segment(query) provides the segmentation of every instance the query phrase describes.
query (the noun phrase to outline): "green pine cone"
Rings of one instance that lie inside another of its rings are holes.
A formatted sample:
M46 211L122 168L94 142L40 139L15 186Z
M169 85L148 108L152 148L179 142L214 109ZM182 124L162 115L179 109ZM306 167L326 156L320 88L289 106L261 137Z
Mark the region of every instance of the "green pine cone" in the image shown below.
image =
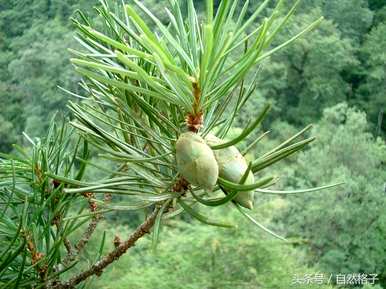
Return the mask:
M216 184L219 175L218 166L213 151L198 134L191 132L188 132L181 134L176 143L176 150L177 170L187 181L194 185L200 186L205 189L212 190Z
M219 176L222 178L235 183L239 183L247 169L248 165L245 159L239 151L235 146L231 146L223 149L214 150L215 157L217 161L219 169ZM254 195L254 191L243 191L238 193L234 200L236 202L242 206L249 209L253 209ZM211 134L207 135L206 140L209 145L216 145L221 143L224 141ZM254 184L254 176L252 172L250 172L244 184Z

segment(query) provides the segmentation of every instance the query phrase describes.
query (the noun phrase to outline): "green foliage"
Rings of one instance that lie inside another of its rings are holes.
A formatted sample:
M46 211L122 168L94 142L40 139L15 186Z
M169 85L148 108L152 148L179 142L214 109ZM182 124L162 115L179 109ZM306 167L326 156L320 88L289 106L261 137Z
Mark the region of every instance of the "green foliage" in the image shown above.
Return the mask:
M59 130L34 145L0 160L0 217L1 228L0 287L8 282L9 287L42 283L37 268L48 264L47 278L52 280L65 257L64 238L68 236L73 243L78 240L71 229L50 227L52 217L60 212L68 226L77 226L90 219L87 199L78 197L80 192L93 191L98 195L109 189L116 193L110 206L99 201L102 210L115 212L107 216L110 228L118 222L132 226L144 218L139 208L149 207L161 200L175 197L163 191L154 192L155 187L165 189L174 177L173 143L184 128L185 115L190 109L192 79L205 83L205 78L211 78L203 88L202 108L205 112L205 134L213 129L231 142L239 139L250 118L269 100L274 104L270 125L271 133L263 138L263 131L251 133L248 142L236 144L246 152L260 181L278 180L256 171L269 166L271 175L288 176L277 183L281 186L296 188L318 186L334 180L347 182L344 191L317 193L288 202L282 222L291 236L304 236L309 242L305 255L269 240L256 238L254 230L231 213L227 218L220 217L218 223L212 220L214 212L202 209L195 201L213 205L229 203L237 190L226 196L221 192L209 196L197 190L174 205L173 215L185 210L204 222L220 224L224 221L243 225L237 230L223 231L190 223L157 220L154 240L158 239L159 224L167 225L169 230L162 235L157 259L141 251L154 245L147 242L134 251L134 259L126 258L109 273L119 275L100 280L98 286L127 288L128 283L143 289L161 286L175 288L191 283L192 288L255 288L258 283L263 288L288 288L292 272L304 273L308 270L294 259L303 257L314 263L320 263L324 271L355 273L359 271L380 272L385 286L385 225L383 185L385 178L385 145L370 134L382 135L386 129L384 119L386 6L384 0L302 1L296 15L273 41L269 41L283 14L290 9L293 1L284 1L271 18L275 3L269 3L259 16L254 14L262 2L253 0L245 11L245 19L256 16L237 38L234 33L244 1L227 1L227 6L214 1L213 16L219 8L227 20L221 29L215 18L201 29L187 4L181 3L182 17L188 21L184 28L189 36L196 28L196 38L181 34L181 23L174 24L164 7L164 1L146 0L140 2L153 11L162 23L155 23L144 9L135 9L149 26L149 33L136 41L126 35L125 29L108 13L96 19L91 10L96 1L82 0L37 0L19 1L13 0L0 2L0 100L3 109L0 116L0 151L10 151L13 143L29 142L21 136L22 130L33 136L44 135L54 110L63 111L67 97L57 89L59 85L79 95L92 95L87 102L71 105L79 121L77 125L95 144L91 166L82 182L73 182L84 156L80 156L70 165L76 142L74 138L66 151L54 140ZM68 20L77 8L86 11L92 27L116 41L150 55L147 61L139 61L128 52L84 32L100 55L76 54L78 69L104 76L103 82L85 74L82 90L75 86L78 79L70 68L66 47L80 48L73 41L74 32ZM325 111L323 118L313 131L319 141L297 161L292 157L276 164L278 160L296 153L314 138L301 140L294 144L286 141L289 135L296 135L299 126L319 121L324 108L345 100L366 111L370 120L367 124L364 114L343 104ZM297 33L322 14L326 18L319 28L269 59L258 58ZM105 79L122 81L126 74L138 82L141 89L153 92L150 97L141 92L126 95L127 89L115 87ZM144 27L112 9L135 34L143 35ZM32 252L27 249L27 236L31 237L43 257L32 267ZM211 13L204 13L205 1L194 1L198 19L210 19ZM181 103L171 109L167 100L160 107L153 97L155 93ZM84 256L83 269L100 248L99 239ZM45 164L43 183L38 178L33 164ZM245 72L257 63L249 62L257 55L259 77ZM53 187L54 177L62 177L61 189ZM203 278L199 283L191 282L192 271ZM250 54L244 52L245 37L249 38ZM226 48L232 41L237 47L229 54ZM66 277L78 272L78 266L65 273ZM254 49L264 42L267 46L258 53ZM108 230L109 234L127 232L120 226L119 231ZM239 129L230 128L236 116ZM283 192L258 188L261 193ZM178 11L175 1L171 1L173 14ZM84 210L85 218L77 219L79 210ZM240 184L228 183L229 188L241 188ZM48 193L60 197L52 203ZM233 4L237 13L228 18ZM136 182L139 176L151 185ZM127 167L137 175L128 177ZM207 250L203 249L208 242L215 245ZM171 36L164 32L165 26L172 31ZM59 168L72 167L68 173ZM108 1L111 9L117 1ZM134 268L133 273L127 274L127 268ZM215 216L228 214L220 210ZM258 201L268 198L259 194ZM105 47L111 57L102 57L106 52ZM151 75L148 79L141 69ZM273 207L274 212L285 209ZM216 266L206 262L213 259ZM115 109L118 103L124 110ZM175 275L176 269L184 273Z
M384 48L386 44L385 33L386 35L386 20L374 27L366 38L363 46L361 50L362 57L365 64L366 72L366 77L359 89L360 98L358 98L358 103L365 108L372 123L376 124L378 128L378 133L386 130L385 111L386 111L385 92L386 73L385 71L386 55L384 52Z
M0 116L0 137L1 135L0 142L0 148L2 151L6 151L6 149L14 143L15 143L15 135L11 133L14 129L13 124L10 122L5 120L3 116Z
M373 16L374 12L369 7L369 1L372 8L380 9L382 5L376 4L377 0L372 1L360 0L331 0L327 1L321 0L311 0L302 2L302 11L307 10L309 11L316 8L319 8L324 16L336 24L338 29L341 31L344 38L349 38L359 43L362 38L368 31L372 24Z
M384 289L379 285L375 285L373 286L368 284L364 286L363 285L362 289Z
M24 111L26 123L25 131L34 136L44 135L44 133L47 129L49 124L45 119L50 118L57 108L64 107L66 102L57 86L68 87L68 88L75 87L74 83L76 79L71 69L66 48L72 37L67 28L61 26L60 22L55 20L37 25L36 25L20 38L13 41L11 48L16 51L15 59L9 63L8 69L11 79L17 87L18 93L23 96L21 103L24 107ZM39 35L39 40L36 39L36 35ZM28 42L28 48L26 48Z
M70 28L68 18L76 8L90 8L94 1L28 1L2 1L0 6L0 99L3 107L2 116L5 122L3 126L7 125L7 131L0 129L0 145L1 151L10 151L13 143L22 143L20 136L23 130L34 136L43 136L49 125L49 121L56 110L63 111L66 101L62 93L58 91L57 84L76 91L75 83L77 79L71 69L66 48L73 44L73 33ZM11 127L8 123L12 123Z
M323 15L328 21L321 25L322 33L315 31L315 43L312 37L306 38L311 46L321 45L319 52L311 53L313 67L299 63L302 58L306 58L301 44L271 61L265 67L268 76L256 94L260 100L247 111L254 110L263 103L261 96L270 99L275 98L277 115L297 126L300 118L291 117L295 113L302 112L306 118L301 124L317 121L323 108L345 100L360 107L370 113L369 118L374 127L378 126L381 100L376 92L374 97L372 90L380 91L382 86L373 84L367 68L374 64L367 64L366 57L358 59L358 55L355 51L360 48L370 29L385 21L385 11L384 1L373 0L368 3L362 0L348 1L314 1L301 1L299 13L311 15ZM72 38L73 33L68 20L77 8L87 12L93 22L94 15L91 8L98 1L56 1L28 0L30 1L4 1L0 5L0 78L0 98L2 102L6 101L5 110L1 113L5 121L13 124L13 128L0 136L2 150L11 151L11 143L21 141L20 134L26 130L32 135L41 135L48 126L48 121L53 110L63 110L66 97L55 86L60 85L76 92L74 75L69 68L65 48L73 45ZM162 1L146 0L144 4L150 7L166 26L169 21ZM42 74L33 76L30 68L31 62L26 58L29 54L34 61L39 58L35 72ZM245 16L251 16L260 3L251 0ZM299 21L295 21L293 31L306 20L310 22L311 18L299 14ZM202 15L205 5L204 1L194 1L195 6L200 8L197 14ZM267 13L263 11L257 18L260 22ZM302 77L299 73L303 68L308 72ZM292 1L283 1L283 5L289 7ZM378 50L370 55L383 55ZM240 0L237 5L238 9L243 8ZM12 74L7 66L12 62ZM25 73L17 74L25 66ZM137 11L147 19L145 12ZM374 41L374 45L380 44L381 41ZM16 114L14 106L19 106ZM219 5L215 0L215 9ZM314 109L316 100L318 109ZM185 4L181 10L186 11ZM336 27L325 27L332 26L331 21ZM49 62L44 60L50 58ZM382 126L381 131L386 128Z
M72 19L78 29L78 42L82 48L71 52L77 57L71 60L82 77L82 87L87 96L82 97L74 91L70 94L83 98L80 103L70 102L69 107L75 119L71 123L79 132L83 140L83 153L77 154L82 139L75 140L65 124L59 129L53 121L44 140L26 138L32 144L31 153L20 147L15 148L20 155L0 155L0 188L3 193L1 241L6 249L0 257L1 284L12 288L25 287L71 288L93 275L99 275L104 268L118 258L153 226L153 246L157 245L162 217L170 215L177 215L184 212L205 224L221 227L234 227L229 224L216 221L199 211L198 203L210 206L235 205L241 214L257 226L277 237L283 239L255 220L223 193L236 197L236 193L262 188L261 192L278 194L307 192L308 190L287 192L266 190L276 182L273 177L260 178L253 184L253 175L303 148L314 139L293 143L301 132L251 163L234 183L226 179L217 178L217 162L212 151L236 144L244 139L261 123L269 106L233 140L210 148L201 137L197 137L213 157L211 165L216 168L216 177L207 186L202 182L193 183L176 164L176 140L188 129L190 137L215 131L222 137L226 136L242 106L252 94L257 77L255 72L247 89L243 80L256 65L317 26L320 18L277 45L272 45L273 38L285 25L295 9L291 8L282 18L277 18L282 11L281 2L273 9L272 14L250 33L249 29L268 2L263 2L252 15L245 17L248 1L241 11L237 11L237 2L222 1L215 13L212 1L207 2L205 18L199 19L192 1L187 1L186 11L181 10L178 2L171 1L170 25L166 26L140 2L134 1L135 5L117 5L112 8L105 0L97 9L100 18L96 24L79 11L79 19ZM47 106L61 106L61 98L53 98L55 86L68 84L73 79L55 66L57 58L63 59L61 42L52 41L67 30L58 25L58 19L36 26L10 45L18 57L8 63L8 71L12 79L27 95L31 103L39 102ZM125 243L117 241L115 250L102 257L103 241L95 264L64 282L61 275L76 265L82 251L95 229L101 214L115 210L139 210L152 207L153 212ZM98 166L104 173L102 179L82 180L89 157L88 142L99 156L114 163L114 167ZM44 111L35 111L27 120L27 130L45 129L41 121ZM89 224L79 241L73 247L71 235L76 229L89 220ZM111 194L126 196L118 203L109 204ZM39 32L44 42L32 42L32 36ZM159 33L155 33L148 25L143 15L154 24ZM20 50L26 40L32 43L28 49ZM235 92L238 102L229 102ZM232 118L223 114L227 109L231 111ZM247 207L252 208L252 192ZM63 60L59 63L62 67L69 65ZM246 183L246 178L250 173L252 181ZM98 195L105 195L104 201L99 200ZM82 214L87 206L90 212ZM244 46L244 53L237 52ZM192 165L199 167L195 159ZM142 17L135 9L142 11Z
M237 214L221 209L218 214L223 215L222 221L235 220L239 225L237 229L225 229L203 226L196 222L177 221L165 220L165 229L156 252L152 254L149 249L152 243L146 239L128 255L123 257L113 266L107 270L103 278L98 278L89 285L93 288L115 288L119 289L130 288L146 289L155 288L162 289L166 288L177 289L181 288L181 284L190 289L212 288L232 289L261 288L267 289L280 288L290 288L294 286L298 289L315 288L326 289L332 287L325 285L290 285L296 273L301 276L307 273L314 273L321 272L316 268L307 268L299 259L298 253L291 246L261 234L254 229L252 224L243 219ZM267 219L273 210L280 210L280 205L272 202L258 207L254 216L259 219ZM126 234L126 229L122 227L112 229L105 225L106 234L110 239L117 234L121 236Z
M334 104L338 101L344 101L349 93L349 85L343 77L343 72L350 69L358 63L354 55L355 51L350 40L341 38L340 34L335 25L330 21L324 20L318 29L301 39L284 51L277 54L264 64L261 75L258 91L264 98L272 100L276 105L276 116L298 125L305 125L319 118L323 108ZM287 26L281 38L291 33L295 33L311 18L318 17L319 11L314 10L309 14L300 14ZM246 106L245 111L252 110Z
M383 99L384 82L382 78L383 66L382 51L384 36L381 40L383 33L382 7L376 11L378 16L372 21L373 12L368 9L366 1L316 1L303 2L300 9L301 13L289 23L282 37L286 37L288 33L295 31L312 16L322 15L329 21L323 21L317 30L304 37L287 49L277 54L264 64L259 85L252 102L244 107L246 114L260 105L262 101L259 96L274 102L275 119L279 117L296 126L303 125L317 121L321 116L323 109L345 100L351 105L355 105L369 113L369 120L373 125L373 133L381 134L384 130L384 112L385 103ZM245 119L240 119L240 127L245 123ZM376 72L378 78L372 78Z
M291 202L281 219L288 228L290 236L301 234L307 240L305 248L309 253L310 261L320 264L324 271L335 273L350 273L357 272L378 273L381 280L381 284L385 285L385 275L386 257L384 253L386 249L384 239L386 231L386 224L384 183L386 178L385 162L386 158L386 147L381 139L374 139L368 131L368 125L365 114L343 103L324 111L323 118L314 129L319 135L318 141L310 150L301 154L296 164L298 169L288 172L289 179L285 184L295 187L317 185L332 179L345 181L345 188L333 192L309 194L303 198L295 199Z
M43 139L28 140L34 143L31 150L18 147L18 153L14 155L1 155L0 162L0 197L1 201L0 224L0 288L37 288L43 284L43 280L49 284L65 271L61 263L66 255L63 251L64 245L69 235L92 216L88 215L83 218L71 218L75 215L80 215L88 206L87 201L79 195L63 193L63 185L49 177L50 174L60 174L65 177L81 180L84 166L79 166L75 169L77 156L85 158L87 154L87 146L85 142L82 149L81 139L74 141L73 131L66 126L59 127L54 124L50 127L47 137ZM66 264L69 268L74 264ZM74 212L75 207L78 211Z
M212 224L217 223L199 214L190 206L198 201L206 205L213 200L181 196L181 191L173 189L177 178L184 177L194 185L192 189L202 195L223 200L223 191L246 191L271 185L276 181L272 177L260 179L253 184L236 184L220 178L213 192L205 192L205 182L194 183L191 176L176 167L175 158L175 142L186 129L204 134L213 131L221 136L226 135L240 109L252 94L257 77L255 72L248 88L244 87L244 79L253 67L272 54L288 45L318 24L319 20L296 32L293 37L271 47L274 36L285 26L295 7L282 18L278 18L281 8L280 2L269 17L256 29L249 27L265 7L265 2L251 16L237 15L236 3L223 2L213 15L213 3L208 2L206 18L198 19L192 2L187 1L187 11L182 11L177 2L171 4L172 14L168 15L171 25L167 27L138 1L133 5L111 7L103 0L99 9L101 27L96 26L81 13L79 19L74 21L79 31L79 42L83 50L71 52L78 58L71 59L77 70L84 77L83 86L88 94L80 104L70 103L70 108L76 120L72 124L80 130L84 137L105 153L101 157L112 160L122 167L129 165L125 173L132 182L118 182L114 180L105 180L106 184L95 187L83 183L79 189L69 182L68 193L99 192L106 189L126 196L129 201L141 201L138 207L150 206L156 201L178 200L179 207L205 223ZM313 139L293 144L294 138L284 143L252 164L251 171L255 173L303 148ZM247 126L240 135L231 141L212 148L218 149L238 143L260 124L267 111L267 106L251 125ZM136 10L142 11L161 33L156 35ZM237 51L248 38L252 43L240 56ZM223 113L228 107L234 117L229 118ZM235 94L237 103L228 101ZM217 176L211 184L216 184ZM198 165L190 161L189 165ZM240 84L240 90L235 92Z
M386 3L382 0L369 0L369 7L373 10L381 9L381 8L386 6Z
M373 13L368 7L368 1L362 0L332 0L324 2L326 3L323 6L324 15L328 15L327 17L333 20L337 25L342 32L345 38L346 37L354 39L359 38L367 32L371 25L372 21Z

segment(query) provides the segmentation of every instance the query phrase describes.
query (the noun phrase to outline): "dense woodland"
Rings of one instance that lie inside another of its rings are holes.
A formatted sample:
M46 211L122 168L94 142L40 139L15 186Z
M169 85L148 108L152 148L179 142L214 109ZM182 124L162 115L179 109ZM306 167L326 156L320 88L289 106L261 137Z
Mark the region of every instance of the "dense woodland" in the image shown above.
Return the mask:
M294 274L317 273L334 274L377 273L379 279L374 286L367 285L363 288L386 288L386 193L384 188L386 180L386 0L308 0L301 3L289 24L276 40L279 43L314 19L324 15L325 19L316 29L266 61L260 68L260 80L253 97L245 106L237 122L240 129L244 127L248 115L255 114L267 102L273 103L273 108L263 128L270 131L265 140L254 149L264 152L310 123L314 125L310 133L318 138L308 149L273 168L282 176L278 188L295 188L317 186L344 180L345 186L322 192L277 198L259 197L259 205L254 212L270 228L294 241L292 245L282 244L240 220L238 231L207 228L185 217L168 222L157 253L153 254L147 241L142 242L132 253L123 258L98 279L89 284L91 288L180 288L181 284L191 284L186 288L288 288ZM97 1L81 0L9 0L0 2L0 96L2 111L0 115L0 152L11 152L13 143L26 144L23 131L31 137L43 137L54 115L69 115L66 105L71 96L63 90L82 93L78 83L80 79L70 64L69 48L77 46L71 18L76 16L76 10L88 11L91 18ZM142 218L141 214L119 212L108 215L99 230L106 230L108 235L123 235ZM147 5L162 16L164 1L144 0ZM195 1L196 7L203 7L205 1ZM320 285L315 288L334 288L333 285ZM87 250L92 258L95 254L92 247ZM224 213L224 219L237 217ZM259 135L250 136L250 142ZM98 240L92 242L97 249ZM314 288L308 285L303 288Z

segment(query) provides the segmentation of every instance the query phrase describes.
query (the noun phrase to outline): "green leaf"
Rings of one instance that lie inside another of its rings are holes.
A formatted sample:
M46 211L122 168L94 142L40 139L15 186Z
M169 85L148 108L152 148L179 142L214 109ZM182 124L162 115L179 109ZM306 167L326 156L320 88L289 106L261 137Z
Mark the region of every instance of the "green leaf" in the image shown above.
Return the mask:
M27 256L27 252L28 251L24 250L24 254L23 254L21 266L20 265L19 272L17 278L15 282L14 288L18 288L19 286L19 284L22 278L23 272L24 274L24 269L26 261Z
M187 204L181 199L179 198L177 201L185 211L191 215L193 217L201 222L206 224L220 227L233 228L234 226L230 224L217 222L215 221L210 220L208 217L202 215L196 211Z
M214 145L210 147L214 150L216 150L223 149L227 147L232 146L245 139L262 121L270 109L271 107L268 103L253 123L245 128L241 133L241 134L232 140L218 145Z
M253 184L247 184L249 185L244 184L240 184L229 181L220 177L218 179L218 183L225 188L232 191L234 190L237 191L250 191L263 186L270 182L275 178L273 177L269 177L263 178L257 182Z
M312 128L312 125L310 124L300 131L273 149L261 156L260 158L263 158L268 156L275 152L284 147L291 142L306 132Z
M304 147L310 143L315 140L315 137L312 137L294 144L284 148L271 154L264 157L260 158L253 162L252 170L254 173L263 169L299 151L304 148Z
M324 18L322 17L312 23L302 31L291 38L280 45L276 47L271 50L260 56L256 59L255 63L261 62L264 59L268 57L292 43L299 38L305 34L311 31L317 27L321 22Z
M114 48L138 57L142 59L146 60L150 62L153 61L153 57L149 54L130 47L107 36L89 27L85 26L81 26L91 35L97 39L106 43L106 44L110 45Z
M277 234L270 230L260 223L255 220L255 219L242 209L240 205L236 204L234 204L241 214L249 220L258 227L264 231L277 238L283 241L288 242L288 240L281 236Z
M248 152L252 150L256 144L262 140L266 135L270 133L270 131L266 131L268 132L265 132L261 135L258 137L251 143L242 151L242 155L245 156Z
M142 4L139 1L135 0L136 5L144 12L150 17L160 30L171 45L177 52L178 54L185 63L190 67L191 71L195 71L195 69L194 65L192 61L188 55L180 45L176 39L174 37L168 30L154 14L153 14Z
M265 1L260 4L260 5L248 19L248 20L243 23L243 25L241 25L241 24L246 13L247 13L249 1L246 1L246 2L239 16L236 26L237 27L241 26L239 30L235 33L235 39L236 39L244 32L245 32L249 25L251 25L265 8L270 1L271 0L265 0Z
M162 43L154 34L144 21L136 12L130 5L126 5L126 10L128 15L133 19L133 23L137 28L143 32L143 33L140 37L150 51L154 51L162 60L163 63L168 64L166 63L174 64L174 60L172 55Z
M206 199L202 198L196 194L195 194L193 190L190 191L192 195L198 202L207 206L218 206L223 205L227 203L235 198L239 192L240 191L234 191L228 194L224 197L223 198L211 199Z
M340 183L334 184L317 187L308 189L294 190L290 190L284 191L278 190L258 189L255 190L256 192L268 194L275 194L279 195L294 194L305 193L323 190L339 186L340 186L346 183L342 182Z
M172 200L167 200L169 201L164 202L161 207L156 217L155 222L153 227L152 238L152 249L155 254L157 247L159 240L160 229L162 217L165 210L169 205L171 201Z
M97 256L96 255L96 260L99 260L100 258L103 254L103 250L105 245L106 235L106 231L103 232L103 233L101 242L99 248Z
M213 4L214 6L213 0L207 0L205 1L206 5L206 14L207 18L206 19L208 24L211 24L213 19Z

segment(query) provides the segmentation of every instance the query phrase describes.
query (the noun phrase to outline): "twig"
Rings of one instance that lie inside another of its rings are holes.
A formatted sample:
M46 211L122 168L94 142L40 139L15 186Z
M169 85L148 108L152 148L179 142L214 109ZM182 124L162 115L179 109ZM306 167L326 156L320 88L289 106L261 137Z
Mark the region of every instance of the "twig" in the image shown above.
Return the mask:
M191 112L187 115L185 120L187 125L188 130L197 133L202 126L203 124L203 113L200 107L200 104L202 92L199 84L197 80L193 77L190 78L190 79L192 83L192 93L194 97L193 107L193 111Z
M32 265L36 265L35 269L39 275L39 276L43 282L44 282L47 271L47 264L38 264L43 257L45 257L43 253L37 251L35 244L32 237L29 232L26 232L24 236L27 244L27 247L31 255L31 257Z
M91 221L88 226L81 238L75 246L76 249L78 254L81 252L88 242L95 230L98 223L100 219L100 215L95 213L92 217ZM97 212L97 207L96 202L92 199L94 196L94 194L90 193L84 195L88 198L89 208L92 213Z
M67 251L68 256L69 255L72 255L73 254L73 250L71 242L66 238L63 239L65 247Z
M93 214L92 218L86 229L82 235L82 236L75 246L75 253L74 250L68 250L68 253L66 257L63 261L64 262L62 263L66 265L75 260L75 259L81 252L87 244L88 243L98 224L101 218L100 214L97 213L97 207L96 203L92 198L95 196L91 193L84 193L84 196L88 199L89 207L89 208L92 213L96 213L97 214ZM67 248L67 244L65 243L66 248Z
M100 218L96 213L95 215L93 215L92 219L82 237L76 245L77 246L75 246L78 253L79 254L83 249L88 242L91 236L95 230Z
M135 245L136 241L142 237L146 234L150 232L150 230L154 224L155 220L160 209L157 205L154 210L148 217L129 237L126 241L120 243L115 249L105 256L99 261L94 264L85 271L73 277L67 281L56 285L51 288L56 289L68 289L72 288L76 285L93 275L98 275L98 276L102 273L103 269L113 262L119 259L120 256L124 254L127 250Z

